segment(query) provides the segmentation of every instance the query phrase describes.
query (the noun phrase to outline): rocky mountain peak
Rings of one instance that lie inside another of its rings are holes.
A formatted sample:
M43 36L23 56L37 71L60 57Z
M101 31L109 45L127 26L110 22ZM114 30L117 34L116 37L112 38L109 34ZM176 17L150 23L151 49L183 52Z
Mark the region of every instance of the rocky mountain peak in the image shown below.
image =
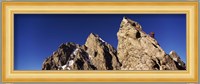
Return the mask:
M178 69L176 64L170 55L167 54L160 46L156 40L156 39L149 35L145 32L142 29L141 25L137 22L130 19L126 17L124 17L120 25L119 31L117 32L118 40L118 45L117 49L118 53L117 55L119 58L119 59L122 64L121 70L176 70Z
M90 33L88 37L88 38L91 37L100 37L98 35L94 33Z
M98 37L100 36L94 33L90 33L90 34L87 39L85 44L87 45L91 43L91 42L94 43L100 43L98 44L102 43L106 43L105 42L102 38Z
M116 49L106 42L100 37L97 34L91 33L88 37L86 41L85 46L87 46L88 50L87 51L89 55L90 53L91 58L94 63L94 64L98 66L98 70L118 70L120 68L120 64L117 55L116 57L117 53ZM103 65L103 68L102 65L99 65L101 66L98 65L103 63L104 64L106 65Z
M121 22L119 30L117 33L118 43L117 50L111 45L105 41L98 35L94 33L90 33L86 40L85 44L84 45L80 45L72 42L62 43L54 53L44 60L44 61L42 65L42 70L185 70L186 68L185 64L180 58L178 54L174 51L172 51L168 54L161 48L159 44L154 37L154 32L151 32L150 35L145 32L142 30L142 26L137 22L126 17L123 17L122 21Z
M120 28L124 28L129 26L130 27L128 28L133 27L138 30L142 30L142 26L137 22L128 18L124 16L121 22L120 27ZM122 27L123 26L125 27Z
M76 43L70 42L61 44L57 51L56 51L48 58L44 61L42 68L42 70L119 70L120 68L120 64L117 56L117 51L111 45L107 43L96 34L92 33L88 36L88 37L84 45L74 44Z

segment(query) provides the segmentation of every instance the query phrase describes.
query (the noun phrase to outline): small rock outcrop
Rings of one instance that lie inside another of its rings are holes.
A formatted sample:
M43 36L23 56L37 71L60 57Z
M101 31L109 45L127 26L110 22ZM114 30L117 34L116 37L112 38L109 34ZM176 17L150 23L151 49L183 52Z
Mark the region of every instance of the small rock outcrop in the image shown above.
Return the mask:
M75 43L70 42L61 44L58 49L54 52L53 51L52 55L45 59L42 65L42 70L186 70L186 66L179 56L175 51L172 51L168 54L161 48L159 44L156 40L154 32L152 32L149 34L145 33L142 29L142 26L137 22L130 19L126 17L124 17L120 25L119 31L117 32L118 42L117 50L112 46L101 38L100 37L99 35L92 33L88 36L84 45L80 45Z
M176 67L180 70L186 70L186 66L184 62L182 61L180 57L175 51L171 51L169 54L169 55L174 61L176 65Z

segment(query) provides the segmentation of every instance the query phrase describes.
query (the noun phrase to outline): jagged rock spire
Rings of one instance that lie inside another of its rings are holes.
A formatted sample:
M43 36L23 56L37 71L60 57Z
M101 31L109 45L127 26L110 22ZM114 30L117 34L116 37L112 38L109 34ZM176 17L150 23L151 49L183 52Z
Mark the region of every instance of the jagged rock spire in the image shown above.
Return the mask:
M132 27L138 30L142 31L142 27L139 23L128 18L124 16L120 26L120 28L131 27ZM123 26L125 27L122 27Z
M120 63L117 56L117 52L116 49L106 42L96 34L92 33L88 36L88 37L85 44L88 48L87 52L91 55L91 59L94 65L96 65L98 70L119 70L120 68Z
M118 41L118 45L117 49L118 53L117 56L118 56L120 61L122 64L121 70L176 70L180 68L177 68L176 64L172 58L167 54L165 52L160 46L156 40L149 35L145 33L139 23L130 19L126 17L124 17L122 21L118 33L117 31Z

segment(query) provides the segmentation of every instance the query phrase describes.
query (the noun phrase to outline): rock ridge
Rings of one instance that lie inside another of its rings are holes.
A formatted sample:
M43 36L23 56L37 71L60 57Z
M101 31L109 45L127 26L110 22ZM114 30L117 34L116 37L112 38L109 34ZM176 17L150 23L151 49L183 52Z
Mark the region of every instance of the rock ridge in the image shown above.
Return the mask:
M168 54L161 48L159 44L154 37L154 33L152 33L153 35L146 34L142 29L142 26L137 22L126 17L123 17L123 18L120 25L119 31L117 32L118 44L117 49L116 49L111 45L105 41L98 35L94 33L90 33L86 40L85 44L84 45L80 45L72 42L63 43L59 46L57 50L52 53L52 55L45 59L42 65L42 70L186 70L186 66L184 62L183 62L178 54L174 51L172 51Z

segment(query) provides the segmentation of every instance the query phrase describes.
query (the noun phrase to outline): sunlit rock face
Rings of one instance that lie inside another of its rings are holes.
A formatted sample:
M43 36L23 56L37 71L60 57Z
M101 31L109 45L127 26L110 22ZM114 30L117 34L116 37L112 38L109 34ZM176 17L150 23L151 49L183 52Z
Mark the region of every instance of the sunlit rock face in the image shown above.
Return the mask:
M119 31L117 32L118 42L117 52L118 52L117 56L118 56L121 63L122 64L121 69L122 70L174 70L181 69L177 67L177 62L176 64L175 58L172 58L172 55L168 55L160 46L154 37L151 36L147 34L142 30L142 26L138 23L132 20L125 17L124 17L120 25ZM181 66L183 67L186 65L180 61ZM177 56L180 58L177 54L176 56Z
M117 52L116 49L99 37L97 34L91 33L88 37L86 42L85 45L81 45L83 46L73 43L71 43L61 44L58 50L56 51L48 58L43 62L42 70L119 70L120 68L120 63L117 56Z
M96 34L91 33L87 39L86 43L85 44L88 49L87 51L91 59L91 62L95 65L98 70L119 70L120 68L120 63L117 56L117 52L116 49L109 44L103 40Z
M175 51L171 51L169 55L161 48L159 44L154 37L155 34L151 32L150 35L146 33L142 30L142 26L137 22L125 17L124 17L121 22L120 27L118 33L117 31L118 42L117 51L115 48L105 41L98 35L94 33L89 34L84 45L81 45L71 42L61 44L56 51L52 53L52 55L45 59L42 65L42 70L185 70L186 68L185 64L178 55Z

